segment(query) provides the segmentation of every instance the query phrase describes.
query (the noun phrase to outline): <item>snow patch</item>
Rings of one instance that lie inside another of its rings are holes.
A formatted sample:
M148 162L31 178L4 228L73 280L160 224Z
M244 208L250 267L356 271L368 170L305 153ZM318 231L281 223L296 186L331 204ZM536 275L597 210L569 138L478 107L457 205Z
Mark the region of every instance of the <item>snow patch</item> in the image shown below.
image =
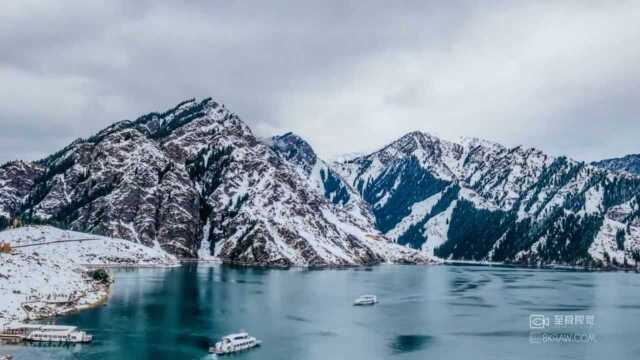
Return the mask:
M385 234L396 241L397 241L399 237L403 235L409 228L417 223L430 213L432 209L442 197L442 193L438 193L422 201L414 203L411 207L411 213L405 217L392 229Z
M619 222L606 218L605 219L600 229L593 242L589 248L588 251L592 258L602 261L605 261L605 252L609 257L611 261L615 260L620 264L624 263L625 254L624 249L618 249L616 240L616 236L619 231L625 231L626 226Z
M428 220L424 227L424 233L426 240L422 246L422 250L426 252L429 256L434 256L434 249L444 244L448 239L448 232L451 218L453 211L457 205L457 201L453 201L445 211Z
M604 196L604 191L602 187L598 186L594 186L585 192L585 205L584 207L587 214L599 213L601 210L601 206L603 202Z

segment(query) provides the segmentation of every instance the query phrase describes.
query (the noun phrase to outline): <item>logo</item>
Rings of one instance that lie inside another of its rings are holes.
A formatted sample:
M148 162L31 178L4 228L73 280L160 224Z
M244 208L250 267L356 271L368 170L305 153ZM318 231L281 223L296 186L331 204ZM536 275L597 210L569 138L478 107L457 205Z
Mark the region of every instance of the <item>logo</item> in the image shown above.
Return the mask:
M550 320L547 316L539 314L531 314L529 317L529 321L530 329L535 330L541 330L549 327L550 325Z

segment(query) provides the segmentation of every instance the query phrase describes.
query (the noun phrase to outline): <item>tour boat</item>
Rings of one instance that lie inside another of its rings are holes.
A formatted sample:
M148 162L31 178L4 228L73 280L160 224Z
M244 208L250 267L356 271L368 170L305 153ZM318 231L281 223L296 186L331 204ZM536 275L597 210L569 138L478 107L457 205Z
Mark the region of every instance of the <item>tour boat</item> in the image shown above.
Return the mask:
M355 306L372 305L376 304L378 301L376 296L374 295L362 295L355 300L354 303Z
M37 324L29 324L15 323L8 326L6 326L2 331L1 337L14 337L25 341L42 342L71 343L87 343L92 341L92 336L83 331L78 331L76 326L45 325Z
M228 335L222 338L221 341L217 342L214 347L210 348L210 352L219 355L229 354L242 351L247 350L261 345L261 341L258 340L254 337L250 337L248 333L244 332Z

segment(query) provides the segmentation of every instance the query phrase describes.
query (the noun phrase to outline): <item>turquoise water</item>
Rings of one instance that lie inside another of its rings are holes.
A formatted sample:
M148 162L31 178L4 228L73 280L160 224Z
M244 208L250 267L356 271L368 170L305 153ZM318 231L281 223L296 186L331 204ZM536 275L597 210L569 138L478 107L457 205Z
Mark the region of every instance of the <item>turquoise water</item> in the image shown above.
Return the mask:
M13 353L17 359L197 359L210 358L206 349L220 336L243 329L264 341L261 348L230 357L234 359L455 359L640 359L640 275L633 273L596 273L467 266L383 266L361 269L310 271L254 269L202 264L189 264L177 269L149 269L115 270L116 282L111 297L106 306L55 319L57 323L77 325L95 335L95 341L87 345L63 346L18 346L0 345L0 353ZM381 303L372 307L352 307L352 300L363 293L376 293ZM552 320L550 326L539 333L530 329L530 314L540 314ZM539 342L541 332L553 334L574 334L570 342ZM589 320L590 325L559 325L554 322L556 315Z

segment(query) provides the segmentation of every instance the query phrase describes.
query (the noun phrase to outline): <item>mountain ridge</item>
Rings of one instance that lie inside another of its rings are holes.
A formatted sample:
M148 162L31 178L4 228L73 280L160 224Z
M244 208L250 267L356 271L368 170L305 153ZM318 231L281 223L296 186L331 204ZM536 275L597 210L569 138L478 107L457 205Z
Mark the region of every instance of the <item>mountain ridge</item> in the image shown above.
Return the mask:
M39 161L0 168L0 210L11 219L18 218L24 222L53 224L66 228L128 239L152 247L160 247L181 257L212 256L231 263L272 266L338 266L372 264L384 262L428 262L428 258L414 251L391 243L358 214L336 205L322 194L308 187L308 181L289 161L256 138L246 124L222 105L208 98L201 101L186 100L166 111L146 114L133 121L126 120L117 122L86 139L79 139L55 153ZM17 174L21 184L31 184L20 187L9 180Z
M606 169L611 171L622 172L627 172L631 174L640 176L640 154L630 154L625 156L616 158L612 158L598 161L592 163L592 165Z
M638 193L640 177L613 173L568 158L549 156L538 149L519 146L510 148L492 142L476 139L464 139L460 142L445 141L426 133L412 132L370 154L334 164L337 171L353 185L372 206L378 228L399 242L420 248L440 257L463 260L511 262L539 264L543 263L576 264L588 266L614 261L622 264L638 256Z
M553 157L536 148L512 147L477 138L463 138L455 143L421 131L412 131L372 153L349 157L346 161L326 163L303 138L291 132L265 139L256 138L247 124L221 104L209 99L188 99L162 112L153 112L132 120L118 121L86 139L77 139L56 153L35 162L14 161L0 166L0 229L16 218L26 223L42 223L121 238L164 249L181 257L215 257L231 263L273 266L336 266L398 262L427 262L433 257L460 260L508 262L532 265L551 264L602 266L612 263L625 264L640 257L640 177L612 171L561 156Z

